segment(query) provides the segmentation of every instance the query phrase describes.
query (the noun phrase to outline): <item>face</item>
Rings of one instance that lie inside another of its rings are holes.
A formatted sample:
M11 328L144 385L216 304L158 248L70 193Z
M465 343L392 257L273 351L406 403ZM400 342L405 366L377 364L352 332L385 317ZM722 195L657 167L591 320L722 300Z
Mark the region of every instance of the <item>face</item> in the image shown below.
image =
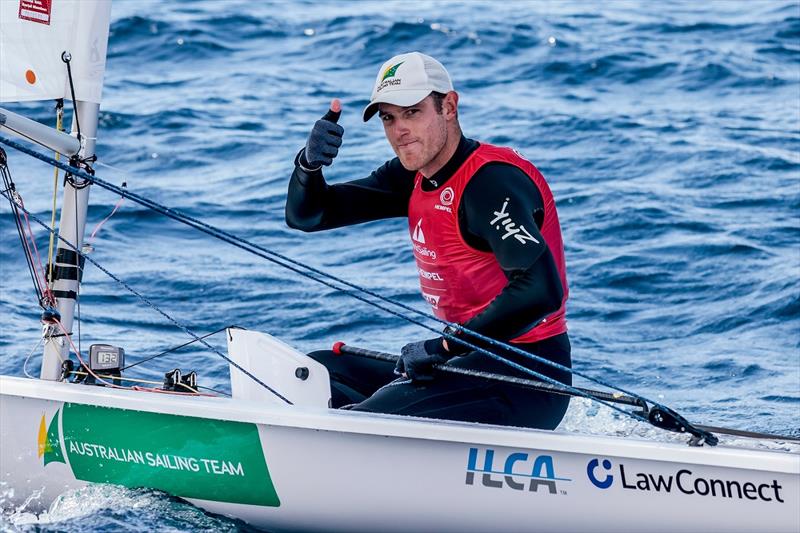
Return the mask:
M394 151L406 169L417 171L422 170L424 175L428 175L424 170L436 162L447 142L448 136L447 120L448 114L446 105L443 113L438 113L432 96L429 95L419 103L406 107L383 103L379 105L378 114L383 124L386 136Z

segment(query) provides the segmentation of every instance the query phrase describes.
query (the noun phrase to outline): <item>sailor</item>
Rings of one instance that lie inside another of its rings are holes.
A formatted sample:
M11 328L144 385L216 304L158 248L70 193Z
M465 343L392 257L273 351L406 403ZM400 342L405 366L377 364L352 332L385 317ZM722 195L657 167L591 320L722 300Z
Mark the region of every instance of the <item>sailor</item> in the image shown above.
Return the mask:
M422 294L436 316L570 368L571 361L565 314L568 292L562 236L553 194L538 168L514 150L473 140L462 135L458 114L459 97L443 64L429 56L415 51L392 57L379 69L370 100L363 113L365 123L377 113L395 155L365 178L329 186L323 177L322 168L331 164L342 144L341 103L335 98L325 116L315 123L303 149L297 155L288 190L285 219L290 227L311 232L393 217L406 217ZM405 344L396 365L321 351L309 354L330 369L333 406L365 411L550 429L560 424L568 405L568 398L496 381L433 371L432 366L443 364L531 379L531 375L442 337ZM462 332L465 339L514 362L571 385L571 375L513 352L480 342Z

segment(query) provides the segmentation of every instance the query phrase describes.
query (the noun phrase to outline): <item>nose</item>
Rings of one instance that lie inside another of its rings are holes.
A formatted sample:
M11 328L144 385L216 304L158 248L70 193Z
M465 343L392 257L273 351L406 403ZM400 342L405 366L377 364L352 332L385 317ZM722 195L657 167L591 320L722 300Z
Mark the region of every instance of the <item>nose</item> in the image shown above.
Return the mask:
M410 132L409 128L406 121L401 118L395 118L392 122L391 126L391 130L392 136L396 139L402 139L402 137Z

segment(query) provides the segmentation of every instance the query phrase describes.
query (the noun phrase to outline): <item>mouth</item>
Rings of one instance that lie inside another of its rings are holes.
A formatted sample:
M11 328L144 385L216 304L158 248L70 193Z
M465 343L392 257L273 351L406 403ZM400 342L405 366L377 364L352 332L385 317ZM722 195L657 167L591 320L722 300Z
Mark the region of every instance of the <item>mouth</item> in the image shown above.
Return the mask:
M406 148L412 145L418 141L409 141L407 142L397 144L398 148Z

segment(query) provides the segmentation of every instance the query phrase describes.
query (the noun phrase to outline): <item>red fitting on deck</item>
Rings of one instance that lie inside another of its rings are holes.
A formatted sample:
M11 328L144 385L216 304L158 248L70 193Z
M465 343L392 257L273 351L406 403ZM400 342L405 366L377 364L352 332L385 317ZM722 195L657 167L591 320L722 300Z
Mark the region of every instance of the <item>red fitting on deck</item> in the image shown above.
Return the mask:
M338 341L333 344L332 349L333 353L336 355L342 355L341 347L345 346L345 343L341 341Z

